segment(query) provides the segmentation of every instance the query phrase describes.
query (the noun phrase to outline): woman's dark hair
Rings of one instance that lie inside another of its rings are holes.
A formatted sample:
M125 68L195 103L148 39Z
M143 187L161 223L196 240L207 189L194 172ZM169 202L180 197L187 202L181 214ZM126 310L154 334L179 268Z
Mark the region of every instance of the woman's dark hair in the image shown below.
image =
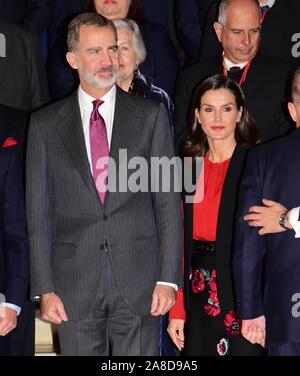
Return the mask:
M253 120L246 107L245 97L241 88L235 81L222 74L218 74L210 77L198 84L194 91L191 114L192 134L191 138L184 142L182 151L184 156L201 157L205 155L208 149L208 144L207 137L198 121L195 117L195 109L200 109L200 103L201 99L206 92L210 90L227 89L234 95L238 111L241 107L243 108L240 121L237 124L235 131L235 139L238 144L252 146L258 143L258 131Z
M141 12L142 0L131 0L131 4L127 15L126 18L128 18L132 19L136 21L140 19L141 19ZM94 0L83 0L83 11L86 12L96 12L95 3L94 5Z

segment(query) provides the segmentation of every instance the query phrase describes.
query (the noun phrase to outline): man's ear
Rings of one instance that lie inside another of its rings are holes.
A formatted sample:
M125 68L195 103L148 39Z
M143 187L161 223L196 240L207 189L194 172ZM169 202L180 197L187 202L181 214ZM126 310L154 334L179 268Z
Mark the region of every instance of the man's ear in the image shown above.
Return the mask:
M74 69L78 69L77 59L75 53L73 52L67 52L66 57L66 59L71 67Z
M220 43L221 43L221 39L223 30L223 25L222 25L218 22L214 22L213 26L217 37Z
M292 118L295 123L297 120L297 114L294 103L290 102L288 102L288 108L290 115Z

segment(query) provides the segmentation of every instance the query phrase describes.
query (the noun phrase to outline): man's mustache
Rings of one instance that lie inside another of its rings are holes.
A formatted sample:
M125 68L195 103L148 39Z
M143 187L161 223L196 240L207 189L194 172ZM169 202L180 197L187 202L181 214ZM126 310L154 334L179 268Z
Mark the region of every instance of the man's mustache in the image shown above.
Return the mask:
M96 71L95 74L102 73L110 72L111 73L115 73L117 72L117 68L112 66L108 66L108 67L101 68Z

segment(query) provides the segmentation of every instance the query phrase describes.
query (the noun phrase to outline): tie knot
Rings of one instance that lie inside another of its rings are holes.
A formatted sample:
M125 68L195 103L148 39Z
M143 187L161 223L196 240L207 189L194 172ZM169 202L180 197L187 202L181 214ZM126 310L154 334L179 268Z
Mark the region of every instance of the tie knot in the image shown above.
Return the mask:
M96 122L98 118L99 120L100 115L98 111L98 108L105 102L100 99L97 99L92 102L93 104L93 110L91 116L91 120L93 120L93 122Z
M231 72L236 73L234 72L238 72L242 69L238 66L233 66L228 70Z
M93 110L98 110L98 108L105 102L100 99L97 99L92 102L93 104Z

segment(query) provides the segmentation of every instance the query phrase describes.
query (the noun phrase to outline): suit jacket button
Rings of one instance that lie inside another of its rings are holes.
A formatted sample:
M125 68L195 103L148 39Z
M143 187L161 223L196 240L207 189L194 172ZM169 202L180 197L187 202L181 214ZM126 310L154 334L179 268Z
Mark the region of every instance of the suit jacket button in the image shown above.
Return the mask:
M107 219L107 215L103 215L103 220L106 221Z

